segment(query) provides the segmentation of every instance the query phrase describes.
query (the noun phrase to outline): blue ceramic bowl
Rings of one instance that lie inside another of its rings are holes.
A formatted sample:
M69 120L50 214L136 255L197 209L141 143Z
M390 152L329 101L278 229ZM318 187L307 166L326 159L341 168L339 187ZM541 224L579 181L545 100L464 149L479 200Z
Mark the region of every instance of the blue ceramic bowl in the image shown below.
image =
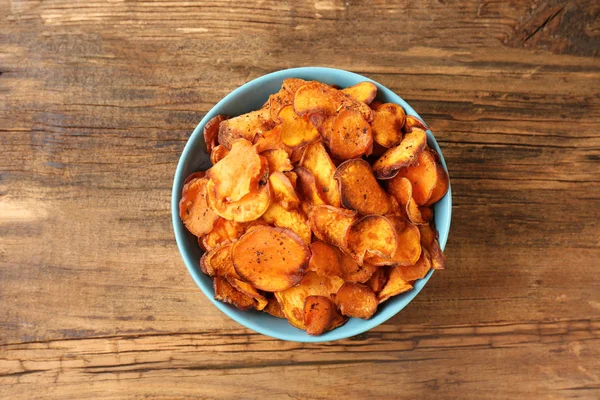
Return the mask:
M304 67L284 70L268 74L247 83L236 89L225 97L209 111L195 129L188 141L181 156L175 173L172 194L172 222L178 247L187 268L196 283L211 302L224 313L242 325L259 333L284 340L300 342L320 342L336 340L355 336L378 326L402 310L423 288L432 275L433 270L424 278L416 282L413 290L392 298L381 305L375 315L369 320L351 318L345 325L319 336L309 336L303 331L293 327L284 319L275 318L264 312L248 311L241 311L227 304L214 300L212 279L201 272L199 262L202 252L198 246L196 237L188 232L179 218L178 205L184 180L190 173L211 168L203 137L203 126L214 116L220 114L235 116L260 108L267 100L269 95L278 91L284 79L294 77L347 87L362 81L371 81L378 86L377 101L399 103L408 114L420 117L402 98L380 84L359 74L337 69L317 67ZM449 232L451 217L451 189L445 197L434 205L435 223L439 233L440 247L444 249ZM442 153L431 131L427 131L429 146L437 151L445 168L446 166Z

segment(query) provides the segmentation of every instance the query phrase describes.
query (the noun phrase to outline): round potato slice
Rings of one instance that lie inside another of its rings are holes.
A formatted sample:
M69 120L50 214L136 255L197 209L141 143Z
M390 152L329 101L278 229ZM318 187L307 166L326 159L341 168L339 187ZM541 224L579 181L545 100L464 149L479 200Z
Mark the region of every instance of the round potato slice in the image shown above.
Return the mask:
M374 176L368 162L362 159L352 159L344 162L338 166L334 176L339 183L342 203L346 208L354 210L364 215L373 214L382 215L387 214L390 210L390 203L388 195L381 187Z
M271 292L284 290L299 283L307 270L310 253L307 245L292 230L265 226L257 226L243 235L232 247L232 258L235 269L242 279L250 283L258 289Z
M418 154L422 152L427 143L427 137L425 131L415 128L409 133L405 135L400 144L387 150L373 165L373 169L375 176L379 179L390 179L397 175L399 170L415 163L417 159Z
M299 166L294 169L294 171L297 177L297 185L296 189L302 196L304 201L310 203L311 206L324 205L326 204L323 196L320 192L317 186L315 177L309 170L303 167Z
M425 204L425 206L430 206L437 202L445 196L449 188L449 180L448 173L440 163L437 163L436 167L437 173L437 179L434 187L430 197Z
M335 295L334 300L343 315L355 318L369 319L374 315L377 310L378 301L376 296L369 286L355 283L344 283Z
M445 269L445 258L439 245L438 238L438 232L430 225L421 225L419 227L421 238L421 243L422 247L428 251L431 257L431 263L433 269Z
M270 174L269 179L269 183L271 187L271 196L273 201L270 203L276 202L287 210L297 209L300 204L300 201L291 182L283 172L275 171Z
M366 256L372 256L376 255L385 258L392 258L396 250L397 245L396 232L393 225L386 217L375 215L369 215L353 223L347 230L345 240L345 244L348 250L348 254L360 265L363 265Z
M373 137L375 142L386 148L389 148L398 145L402 139L402 127L404 126L406 114L401 106L393 103L386 103L380 105L375 109L374 118L371 124Z
M227 280L234 288L248 296L252 298L256 301L255 309L259 311L263 310L268 304L268 300L251 285L248 283L236 278L232 277L228 277Z
M339 112L333 123L329 145L330 152L336 158L343 160L360 157L371 153L373 146L373 140L371 131L371 127L359 111L351 109L345 109Z
M200 237L210 232L213 228L218 216L209 206L207 197L207 185L210 181L206 178L197 178L191 180L185 184L182 190L182 195L179 206L180 217L188 231L197 236Z
M226 219L238 222L246 222L253 221L261 217L268 208L270 203L270 192L269 185L265 184L259 187L258 192L248 194L238 201L228 203L218 200L215 194L214 187L211 180L207 184L207 196L208 202L212 210L219 216Z
M300 329L305 329L304 316L304 305L307 297L313 295L329 297L337 292L344 282L340 277L321 276L314 272L308 271L299 285L291 287L283 291L275 292L275 295L280 304L285 315L291 325ZM342 319L338 324L344 323Z
M406 177L397 175L397 176L388 181L388 193L396 199L402 208L402 213L407 216L412 223L417 225L426 224L427 220L424 219L418 206L412 196L413 190L411 182Z
M370 104L375 98L377 93L377 87L372 82L364 81L352 86L346 88L341 91L354 99L358 101L362 102L366 104Z
M341 204L339 186L337 182L334 178L336 168L322 142L321 141L308 145L299 165L310 171L314 176L317 188L321 197L330 205L338 208Z
M421 254L420 232L418 227L412 224L407 220L402 217L396 216L386 216L395 228L397 244L396 250L391 258L385 258L378 256L370 256L366 258L367 262L377 265L413 265L418 261Z
M345 248L346 240L346 234L349 228L356 220L356 213L352 211L325 205L319 205L312 208L309 217L309 223L313 232L318 239L341 248Z
M410 283L406 281L401 278L401 274L398 267L391 267L389 271L389 276L387 282L381 291L377 294L378 303L381 304L391 297L410 290L414 287Z
M340 251L340 266L343 274L339 276L346 282L353 283L363 283L367 282L370 278L379 268L378 266L365 262L361 265L360 265L344 252Z
M289 158L289 154L284 150L280 148L272 149L262 152L260 155L266 158L268 163L270 173L291 171L294 168Z
M413 265L400 265L396 267L400 275L401 279L408 282L417 280L425 277L431 268L431 258L429 253L426 249L422 249L421 256L418 261L418 262Z
M245 225L234 221L230 221L223 218L219 217L212 230L202 238L202 246L205 251L209 251L218 245L236 240L245 232Z
M320 138L320 134L314 125L313 125L308 116L300 116L295 113L293 107L290 105L282 108L279 113L278 118L282 122L281 139L282 143L290 148L300 147L315 142Z
M276 298L269 298L266 307L262 310L275 317L285 319L286 317L282 310L281 306Z
M309 296L305 298L304 309L304 322L307 334L312 335L320 335L330 328L333 318L335 306L329 297L321 296Z
M399 170L398 173L394 179L401 177L407 178L412 184L412 197L417 205L421 206L426 204L430 198L436 185L438 169L434 157L431 152L425 150L418 154L416 164Z
M323 242L314 242L310 244L311 256L309 262L309 271L313 271L322 276L336 276L341 277L343 274L340 261L340 251L335 247Z
M425 131L429 129L427 125L423 121L416 117L411 115L406 115L405 123L403 127L403 131L406 133L412 132L413 128L417 128Z
M215 299L227 303L234 305L237 308L241 310L247 310L256 307L257 303L254 299L233 287L225 278L217 276L213 281L213 286L215 294Z
M227 244L220 245L203 254L200 261L201 269L208 275L212 277L219 276L226 278L235 278L239 279L240 277L235 270L231 257L232 243L225 243Z
M296 209L292 209L288 210L278 203L272 203L262 217L267 223L272 224L280 228L286 228L291 230L297 234L307 245L310 244L312 233L306 216L303 211Z

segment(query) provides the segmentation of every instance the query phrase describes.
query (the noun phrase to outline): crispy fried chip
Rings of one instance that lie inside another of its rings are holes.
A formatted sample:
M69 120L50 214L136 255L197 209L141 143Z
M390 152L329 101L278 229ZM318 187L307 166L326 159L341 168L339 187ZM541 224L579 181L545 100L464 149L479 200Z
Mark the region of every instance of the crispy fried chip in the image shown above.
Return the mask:
M278 117L282 124L281 133L281 140L284 145L290 148L297 148L315 142L320 138L320 134L308 116L300 116L295 113L292 106L288 105L281 109Z
M228 282L236 289L244 294L249 297L253 298L256 302L255 309L259 311L263 310L268 304L268 300L251 285L250 284L239 279L234 277L227 277Z
M264 226L258 226L247 232L232 246L232 257L236 272L245 280L258 289L268 291L281 291L299 283L302 279L307 269L310 255L308 247L297 234L290 230L286 229Z
M268 298L268 303L264 309L262 311L266 312L271 315L278 318L286 319L286 317L282 310L281 306L276 298L270 298L269 300Z
M361 266L348 255L341 251L340 252L340 264L342 271L341 277L347 282L354 283L363 283L367 282L370 278L379 268L379 267L369 263L365 262Z
M310 245L312 233L305 214L301 210L295 209L287 209L278 203L272 203L262 217L267 223L272 224L280 228L288 228L294 232L308 245Z
M206 124L203 129L203 133L206 149L207 154L211 154L213 149L219 144L218 140L219 126L222 121L229 119L230 118L226 115L219 114L209 120Z
M370 125L363 117L359 111L351 109L344 109L338 113L337 117L333 120L333 124L331 130L331 136L329 139L329 148L332 155L341 160L345 160L371 154L373 146L373 140Z
M289 180L293 188L296 189L297 185L297 181L298 177L296 173L292 171L287 171L283 173L285 174L285 175Z
M417 159L418 154L422 152L426 145L427 141L427 137L425 131L415 128L409 133L405 135L399 145L391 148L382 155L373 165L373 170L377 179L390 179L397 175L399 169L406 167L415 163Z
M261 153L269 150L276 149L284 147L281 141L281 137L282 125L280 124L275 126L271 129L265 132L257 133L254 139L253 143L258 153Z
M430 225L421 225L419 227L421 238L421 243L422 247L428 251L431 257L431 263L433 269L445 269L445 258L439 244L438 239L438 234L437 230Z
M402 208L402 215L406 216L412 223L417 225L426 224L427 220L424 219L418 206L411 195L413 190L411 182L405 177L397 175L397 176L388 181L388 191L399 203Z
M424 248L418 261L413 265L399 265L395 267L400 275L401 279L407 282L413 281L424 278L432 267L430 253Z
M389 148L398 145L402 139L402 127L404 126L406 114L401 106L391 103L380 104L375 110L374 118L371 124L373 138L375 142L386 148Z
M236 271L235 271L231 256L232 243L226 243L217 246L202 255L200 262L201 268L210 277L219 276L226 278L230 277L239 279L240 278Z
M263 108L258 110L222 121L219 126L218 139L219 143L230 149L234 141L241 138L253 143L257 134L263 134L273 128L277 123L271 119L269 108Z
M275 202L287 210L290 210L298 208L300 201L295 191L295 190L287 176L283 172L275 171L269 177L269 183L271 186L271 195L272 199L271 203Z
M341 91L356 100L364 103L369 104L375 99L377 92L377 87L373 83L368 81L364 81L344 89Z
M342 108L347 108L360 112L366 121L371 121L373 117L373 112L367 104L356 100L350 96L338 90L320 82L313 81L305 84L298 88L295 94L293 103L294 111L301 116L315 114L321 114L327 116L337 113Z
M314 295L306 297L304 305L304 322L307 334L312 335L320 335L329 329L332 323L335 306L329 297Z
M398 267L391 267L389 270L389 274L387 282L381 291L377 295L378 303L380 304L392 297L410 290L414 287L408 282L403 280L399 271Z
M292 170L293 166L289 158L289 154L284 150L279 148L268 150L260 154L262 156L266 158L268 162L269 168L269 173L280 172L287 172Z
M323 242L314 242L310 244L311 256L309 262L309 271L313 271L322 276L336 276L341 277L343 274L340 261L340 251L335 247Z
M297 192L300 193L303 198L304 202L310 203L311 208L313 206L322 205L326 204L318 189L314 175L310 171L303 167L298 166L294 170L297 176Z
M184 181L184 186L191 181L195 179L200 179L206 176L206 171L198 171L200 172L195 172L190 174Z
M245 231L245 225L234 221L230 221L226 219L219 217L214 225L212 230L202 238L202 245L205 250L209 251L219 245L237 240Z
M318 205L313 207L309 215L309 223L313 232L318 239L333 245L344 248L346 243L346 238L347 232L352 224L356 221L356 212L341 209L326 205Z
M212 230L215 223L217 221L218 215L209 207L207 199L207 190L208 178L197 178L191 180L185 184L182 190L182 196L179 205L179 209L180 217L188 230L193 234L199 237L208 233Z
M343 315L355 318L368 319L372 317L377 310L378 301L376 296L369 286L355 283L349 283L345 282L340 288L333 298Z
M404 123L403 129L404 133L407 133L412 132L413 128L417 128L425 131L429 129L427 125L423 121L416 117L411 115L406 115L405 124Z
M416 164L400 169L394 179L398 179L398 177L405 177L412 183L412 197L417 205L421 206L426 204L430 198L436 185L437 177L437 168L434 157L429 151L425 150L418 154Z
M221 217L230 220L238 222L247 222L255 220L262 216L269 206L270 202L270 190L268 184L259 185L258 193L249 193L237 202L224 202L216 198L214 187L211 180L207 184L207 198L211 209Z
M367 282L367 284L372 290L377 295L383 288L387 282L388 277L388 273L385 267L380 267L375 271L371 277Z
M281 109L293 103L294 95L298 88L307 82L301 79L293 78L289 78L284 80L280 91L270 96L268 101L268 105L270 112L271 117L273 120L277 120Z
M447 172L441 164L442 163L437 163L436 166L437 177L435 185L432 191L431 195L425 204L425 206L429 206L435 203L441 199L445 196L449 188L449 178Z
M229 151L225 146L222 145L218 145L213 148L211 153L210 154L210 160L213 165L217 164L220 161L228 155Z
M282 291L275 292L275 295L280 305L290 324L295 327L301 329L305 329L304 318L304 304L307 297L313 295L329 297L337 292L344 282L341 278L335 277L321 276L313 272L307 272L299 285L291 287Z
M318 191L321 197L330 205L339 208L341 204L339 186L334 177L336 168L325 148L321 142L317 142L312 144L308 145L300 163L300 165L308 170L313 174Z
M334 176L339 183L341 193L342 203L346 208L354 210L364 215L371 214L383 215L388 213L390 209L390 203L388 195L381 187L372 173L370 165L364 159L352 159L344 162L338 166Z
M394 255L397 245L396 233L394 227L390 221L385 217L377 215L368 215L354 222L346 231L345 244L348 250L348 254L360 265L362 265L366 256L378 256L384 258L390 258Z
M246 310L257 307L254 299L236 289L223 277L216 276L213 281L213 286L215 294L215 299L227 303L234 305L237 308L241 310Z
M402 217L396 216L388 216L388 220L393 224L396 233L397 243L396 251L391 259L374 256L367 257L365 261L378 265L414 265L418 260L421 254L420 234L418 228Z

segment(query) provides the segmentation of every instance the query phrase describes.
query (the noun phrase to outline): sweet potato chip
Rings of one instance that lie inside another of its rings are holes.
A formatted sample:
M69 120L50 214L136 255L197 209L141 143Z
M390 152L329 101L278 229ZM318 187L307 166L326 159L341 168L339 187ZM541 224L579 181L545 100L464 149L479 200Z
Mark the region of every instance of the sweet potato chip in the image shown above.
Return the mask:
M418 154L422 152L426 145L427 141L427 137L425 131L415 128L413 131L405 135L400 144L391 148L382 155L373 165L373 170L377 179L390 179L397 175L399 169L406 167L415 163L417 159Z
M244 224L229 220L219 217L215 223L212 230L202 238L202 245L205 250L209 251L219 245L237 240L245 231L245 226Z
M422 130L425 131L429 129L429 128L423 121L416 117L411 115L406 115L405 123L403 127L403 129L404 133L408 133L412 132L413 128L417 128Z
M307 82L301 79L293 78L289 78L284 80L280 91L270 96L268 102L268 106L270 110L270 115L273 120L277 120L281 109L288 105L292 105L293 101L294 95L298 88Z
M303 211L296 209L287 209L278 203L272 203L262 217L267 223L272 224L280 228L288 228L297 234L307 245L310 244L312 235L310 227L308 223L307 218Z
M280 148L268 150L260 154L262 156L266 158L269 166L269 171L271 174L275 172L285 172L290 171L294 168L290 160L289 155L286 151Z
M263 310L268 304L268 300L251 285L237 278L231 277L227 277L228 281L231 285L233 287L247 296L253 298L256 302L255 309L259 311Z
M196 179L200 179L205 177L206 173L206 171L200 171L192 173L184 180L184 186L191 181Z
M320 197L324 199L329 205L339 208L341 204L339 186L334 177L336 168L325 148L321 142L317 142L307 146L306 150L300 163L300 165L308 170L313 174Z
M207 194L207 190L208 178L203 178L199 179L195 178L185 184L182 190L182 196L179 205L179 209L180 217L187 229L193 234L200 237L210 232L213 228L218 216L208 205Z
M217 246L206 253L204 253L200 260L201 268L208 275L212 277L216 276L220 276L228 279L229 277L238 279L240 278L235 269L232 261L231 252L233 244L231 243L226 243L221 245Z
M345 282L333 297L342 314L354 318L369 319L374 315L377 310L378 301L376 296L369 286L355 283L349 283Z
M402 208L402 214L408 218L412 223L418 225L427 223L427 220L424 219L418 206L412 197L413 189L411 182L404 176L397 175L397 176L388 181L388 193L394 197L399 203Z
M417 262L413 265L400 265L395 267L399 274L401 279L408 282L424 278L432 267L430 253L425 249L422 250L421 256Z
M247 310L256 307L257 304L255 300L236 289L223 277L216 276L213 281L213 286L215 294L215 299L227 303L234 305L237 308L241 310Z
M337 292L344 282L341 278L335 277L321 276L313 272L307 272L299 285L291 287L285 290L274 293L281 306L284 313L290 324L295 327L301 329L305 329L304 318L304 305L305 301L308 296L322 296L331 298L331 295Z
M300 201L290 181L284 173L277 171L269 175L269 183L271 186L271 195L272 199L271 203L275 202L287 210L290 210L298 208Z
M285 319L286 317L282 310L281 306L276 298L269 298L266 307L262 310L275 317Z
M323 242L314 242L310 244L311 257L309 261L309 271L313 271L322 276L336 276L341 277L343 274L340 261L340 251L335 247Z
M353 283L364 283L368 281L371 277L379 268L379 267L369 263L365 262L361 266L348 255L341 251L339 251L340 257L340 265L342 272L341 278L346 282Z
M337 113L340 109L345 108L351 109L360 112L366 121L372 121L373 116L373 112L367 104L356 100L350 96L340 91L320 82L313 81L300 86L295 94L293 103L294 111L301 116L315 114L321 114L327 116Z
M431 195L425 204L426 206L430 206L437 202L445 196L449 188L449 179L448 174L440 162L436 164L437 177L435 185L432 191Z
M414 287L408 282L403 280L399 271L398 267L391 267L389 271L389 276L387 282L381 291L377 295L378 303L380 304L392 297L410 290Z
M430 225L421 225L419 227L421 238L421 243L422 247L428 251L431 257L431 263L433 269L445 269L445 258L439 244L438 239L438 234L437 230Z
M207 195L208 203L213 211L223 218L238 222L247 222L255 220L262 216L269 206L270 202L270 189L268 184L259 184L258 192L248 194L238 201L234 202L225 202L216 198L214 187L211 179L207 184Z
M313 207L309 215L309 224L313 232L318 239L333 245L344 248L346 243L346 235L350 227L356 220L356 213L352 211L337 208L325 205L318 205Z
M296 173L292 171L287 171L283 173L285 174L285 175L289 180L293 188L296 189L297 185L297 181L298 177Z
M367 284L372 290L377 295L383 288L387 282L388 274L385 267L380 267L375 271L371 277L367 282Z
M371 256L366 258L367 262L377 265L414 265L418 260L421 254L420 234L418 228L402 217L396 216L388 216L388 220L393 224L396 233L397 243L396 250L391 258L384 258L376 256Z
M282 124L280 124L275 126L271 129L265 132L259 133L256 134L253 143L256 148L258 153L261 153L273 149L283 148L284 147L281 141Z
M378 106L375 110L374 117L371 125L373 138L375 142L386 148L389 148L398 145L402 139L402 127L404 126L406 114L401 106L393 103L386 103Z
M261 178L261 173L263 165L260 157L250 142L241 139L233 142L231 150L226 157L213 166L207 173L207 177L214 183L215 197L221 201L234 202L239 200L246 195L252 192L256 192L258 187L258 183Z
M368 215L354 222L346 231L345 244L348 250L348 254L360 265L362 265L366 256L377 256L389 259L394 255L397 245L396 233L394 227L390 221L385 217L377 215Z
M213 149L219 144L218 140L219 126L222 121L229 119L229 117L225 115L220 114L210 119L206 124L203 129L203 133L204 139L206 146L206 150L207 154L211 154Z
M390 209L390 203L388 195L381 187L372 173L369 163L362 159L352 159L344 162L338 166L334 176L339 183L341 194L342 203L346 208L354 210L364 215L371 214L383 215L388 213Z
M333 123L329 140L329 148L332 155L341 160L345 160L371 154L373 144L373 140L370 125L363 117L359 111L351 109L344 109L338 113Z
M286 229L264 226L258 226L247 232L232 246L232 257L235 268L240 277L258 289L268 291L281 291L299 283L302 279L307 269L310 255L308 247L297 234L290 230Z
M412 183L412 197L415 203L420 206L426 204L431 196L435 187L437 180L437 168L434 157L429 151L425 150L418 154L416 164L400 169L394 179L398 179L398 177L405 177Z
M293 107L290 105L282 108L278 117L282 124L281 133L281 140L284 145L290 148L296 148L315 142L320 138L320 134L307 115L303 116L300 116L295 113Z
M335 306L329 297L313 295L306 297L304 305L304 322L307 334L312 335L320 335L329 329L331 325L333 317L333 312Z
M257 134L263 134L273 128L277 123L271 119L269 108L264 108L222 121L219 126L218 142L230 150L234 141L241 138L253 143Z
M211 153L210 154L210 160L213 165L217 164L220 161L228 155L229 151L225 146L221 145L217 145L217 146L213 148Z
M311 207L313 206L322 205L326 204L318 189L314 175L310 171L303 167L298 166L294 170L297 176L297 191L302 197L305 202L310 203Z
M426 207L419 207L422 217L424 220L429 222L433 221L434 217L433 210L431 207L424 206Z
M372 82L364 81L344 89L341 91L356 100L364 103L369 104L375 99L377 92L377 87Z

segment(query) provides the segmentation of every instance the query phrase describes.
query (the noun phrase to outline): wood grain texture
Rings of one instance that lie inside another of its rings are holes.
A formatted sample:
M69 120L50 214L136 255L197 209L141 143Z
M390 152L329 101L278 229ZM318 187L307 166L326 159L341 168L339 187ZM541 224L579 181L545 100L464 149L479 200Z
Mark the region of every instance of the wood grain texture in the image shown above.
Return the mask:
M351 398L568 398L597 399L600 395L600 119L600 6L590 1L450 1L270 1L248 2L0 0L0 381L0 398L22 399L213 398ZM179 155L196 123L223 96L246 81L275 70L312 64L354 70L382 83L405 98L431 125L448 162L454 197L453 220L447 250L448 270L436 274L411 305L382 326L360 336L335 343L307 345L277 341L245 330L215 309L194 284L178 255L170 223L170 187Z

